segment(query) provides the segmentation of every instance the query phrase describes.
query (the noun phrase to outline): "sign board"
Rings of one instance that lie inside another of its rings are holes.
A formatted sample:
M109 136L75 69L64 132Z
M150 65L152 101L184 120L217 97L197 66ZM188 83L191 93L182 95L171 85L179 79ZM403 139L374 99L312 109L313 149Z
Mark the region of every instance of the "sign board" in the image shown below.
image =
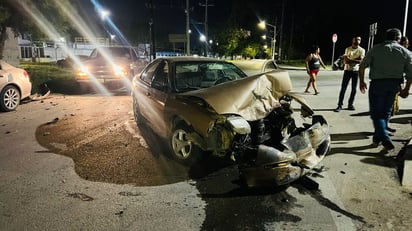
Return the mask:
M170 34L168 35L169 39L169 42L174 43L185 43L187 39L186 38L186 34Z
M375 22L376 23L370 24L369 28L370 32L369 30L370 33L370 36L376 35L377 33L377 23Z
M333 34L332 39L333 43L336 43L337 39L337 34Z

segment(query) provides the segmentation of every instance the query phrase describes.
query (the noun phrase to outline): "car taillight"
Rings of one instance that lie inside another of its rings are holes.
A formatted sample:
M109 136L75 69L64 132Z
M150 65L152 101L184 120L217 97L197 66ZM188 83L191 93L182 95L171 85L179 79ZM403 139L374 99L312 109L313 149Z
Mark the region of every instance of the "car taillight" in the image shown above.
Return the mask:
M24 77L30 80L30 77L28 73L26 73L28 72L24 70L23 73Z

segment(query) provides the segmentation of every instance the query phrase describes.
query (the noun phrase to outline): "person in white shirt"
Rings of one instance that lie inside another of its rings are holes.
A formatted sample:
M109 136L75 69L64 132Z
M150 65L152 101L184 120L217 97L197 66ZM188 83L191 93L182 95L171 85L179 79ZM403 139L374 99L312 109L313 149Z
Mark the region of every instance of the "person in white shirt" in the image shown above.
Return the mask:
M338 102L338 106L335 110L336 113L342 110L343 103L346 90L350 80L352 84L350 96L348 102L348 110L355 110L354 103L355 98L357 90L357 86L359 74L359 65L365 56L365 50L360 45L361 37L355 35L352 40L352 45L346 48L343 56L345 65L344 66L344 72L340 90Z

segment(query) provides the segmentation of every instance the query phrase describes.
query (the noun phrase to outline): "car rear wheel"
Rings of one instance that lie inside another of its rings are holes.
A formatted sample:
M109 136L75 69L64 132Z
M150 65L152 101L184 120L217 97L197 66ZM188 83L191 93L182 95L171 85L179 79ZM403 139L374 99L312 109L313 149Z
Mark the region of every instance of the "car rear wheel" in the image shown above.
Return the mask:
M19 90L14 86L10 85L8 86L6 86L0 94L0 106L3 111L11 111L15 110L20 103L21 98Z
M133 95L132 97L133 99L133 108L134 118L137 125L143 124L142 123L144 119L140 111L140 107L139 106L136 98L134 97L137 97Z
M189 138L189 134L194 130L186 125L180 124L175 126L173 130L170 138L170 142L174 158L181 162L185 164L193 164L199 159L201 151L199 147L192 142Z

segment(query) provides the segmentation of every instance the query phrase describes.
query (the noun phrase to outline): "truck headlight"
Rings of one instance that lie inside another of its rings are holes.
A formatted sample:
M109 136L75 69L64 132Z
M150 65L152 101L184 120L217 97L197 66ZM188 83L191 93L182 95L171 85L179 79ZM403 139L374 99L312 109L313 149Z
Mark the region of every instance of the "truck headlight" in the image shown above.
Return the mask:
M89 70L87 66L83 66L79 68L77 72L77 76L81 78L88 78Z
M114 65L113 68L115 75L120 77L124 76L128 76L128 71L122 66Z

